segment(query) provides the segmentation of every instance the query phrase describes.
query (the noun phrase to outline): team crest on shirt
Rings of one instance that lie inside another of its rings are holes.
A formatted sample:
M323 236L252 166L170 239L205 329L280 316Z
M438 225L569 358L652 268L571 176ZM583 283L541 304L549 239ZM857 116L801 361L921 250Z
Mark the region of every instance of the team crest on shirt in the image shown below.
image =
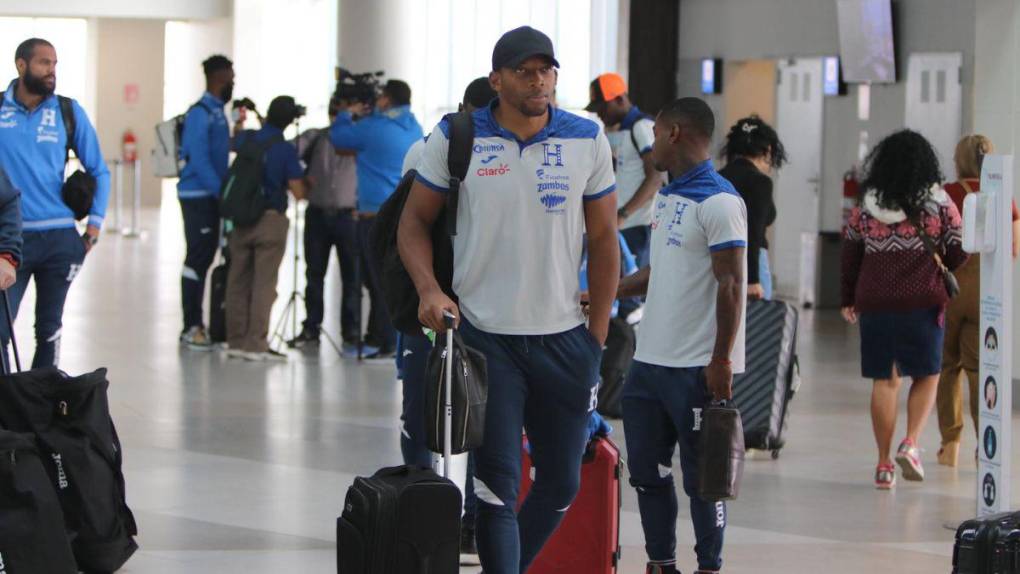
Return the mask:
M680 227L685 213L690 204L686 202L678 202L674 213L671 220L667 225L667 246L681 247L682 243L683 233Z

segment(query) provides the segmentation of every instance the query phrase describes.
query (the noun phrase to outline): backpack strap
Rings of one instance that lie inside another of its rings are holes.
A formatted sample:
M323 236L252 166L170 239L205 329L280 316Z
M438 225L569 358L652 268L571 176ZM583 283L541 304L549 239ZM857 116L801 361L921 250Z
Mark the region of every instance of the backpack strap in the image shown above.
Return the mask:
M59 95L57 96L66 133L65 164L69 157L70 152L74 152L76 157L78 157L78 151L75 144L76 124L73 107L73 102L71 98Z
M450 127L450 136L447 162L450 175L449 186L449 192L447 198L447 229L450 236L455 236L460 187L466 176L470 164L474 139L474 127L472 115L464 111L445 116Z

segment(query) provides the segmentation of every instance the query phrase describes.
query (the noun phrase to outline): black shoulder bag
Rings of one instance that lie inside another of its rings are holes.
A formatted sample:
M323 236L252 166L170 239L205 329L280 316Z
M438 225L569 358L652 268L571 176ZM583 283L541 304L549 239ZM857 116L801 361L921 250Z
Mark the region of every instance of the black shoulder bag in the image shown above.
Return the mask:
M960 287L957 279L953 273L945 266L934 242L926 233L918 215L910 215L909 220L917 232L925 248L932 256L942 276L945 289L950 299L954 298L960 293Z

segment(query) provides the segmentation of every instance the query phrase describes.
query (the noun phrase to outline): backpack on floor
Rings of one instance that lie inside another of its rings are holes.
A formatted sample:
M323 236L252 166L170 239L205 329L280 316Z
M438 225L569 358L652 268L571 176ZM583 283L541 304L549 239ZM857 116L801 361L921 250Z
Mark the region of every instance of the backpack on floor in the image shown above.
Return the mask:
M55 490L49 479L32 435L0 430L0 572L7 574L77 574L78 570L65 529L64 515Z
M379 261L383 299L393 325L397 330L410 335L420 335L422 326L418 319L419 296L409 274L401 261L397 246L397 233L402 213L417 173L410 169L403 177L395 190L379 209L370 236L370 254ZM456 301L452 288L453 266L453 253L452 236L456 235L456 225L460 186L466 176L471 159L474 134L473 117L467 112L446 115L450 128L448 167L450 175L449 190L446 194L446 204L432 228L433 264L435 276L444 293Z
M249 136L241 146L234 161L229 170L220 195L220 213L223 218L231 221L234 226L247 227L256 225L268 207L268 200L263 190L263 179L266 153L274 145L284 141L282 134L261 142L255 141L254 136Z

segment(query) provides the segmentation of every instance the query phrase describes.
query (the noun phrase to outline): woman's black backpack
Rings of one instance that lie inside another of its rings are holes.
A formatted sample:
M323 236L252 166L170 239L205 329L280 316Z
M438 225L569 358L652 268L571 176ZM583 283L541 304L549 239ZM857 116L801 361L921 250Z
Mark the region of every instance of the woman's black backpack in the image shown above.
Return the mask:
M395 190L380 208L370 234L370 255L379 261L383 298L394 328L406 334L421 335L422 326L418 319L420 299L413 282L402 262L397 247L397 233L402 213L417 173L411 169L403 177ZM469 167L474 139L473 118L467 111L445 116L450 128L448 163L450 178L445 206L434 224L432 232L434 273L439 285L448 296L457 300L452 288L453 266L453 253L452 236L456 235L456 222L460 188Z

